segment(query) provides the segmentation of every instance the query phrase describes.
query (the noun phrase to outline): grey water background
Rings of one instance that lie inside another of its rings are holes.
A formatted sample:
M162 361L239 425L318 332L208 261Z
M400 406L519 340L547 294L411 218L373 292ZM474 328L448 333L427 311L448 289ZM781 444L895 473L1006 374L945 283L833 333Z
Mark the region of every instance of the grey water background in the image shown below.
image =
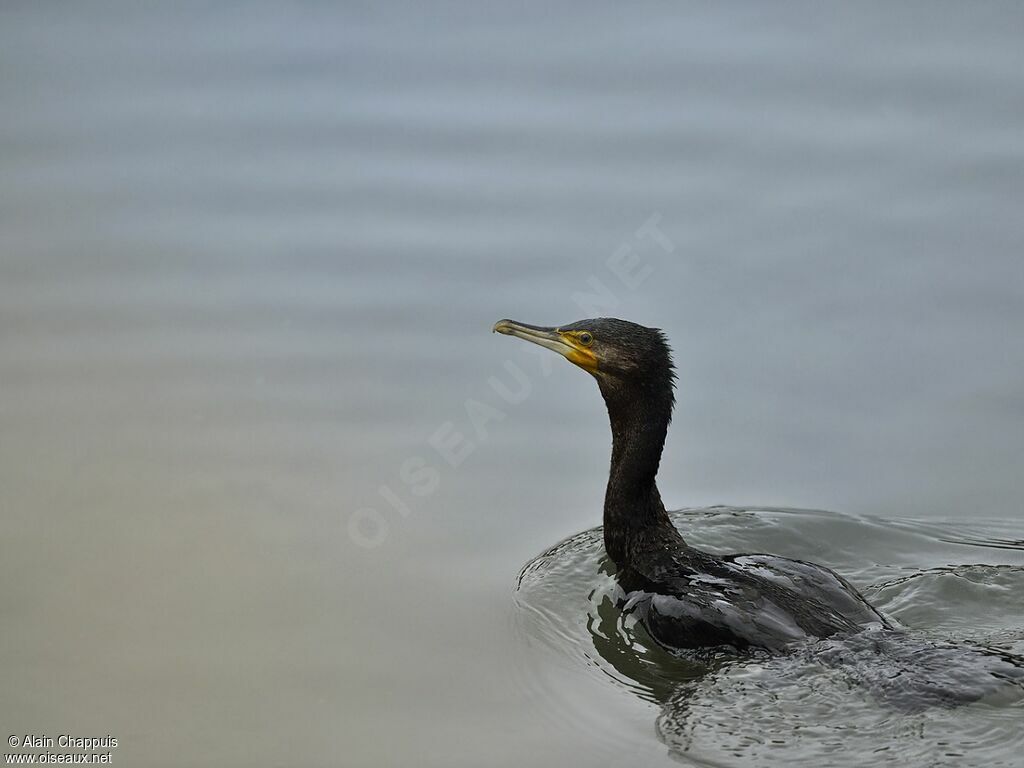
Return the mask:
M606 290L598 309L667 330L679 360L678 408L662 468L661 490L669 506L723 503L813 507L887 518L999 522L1010 538L1024 529L1020 473L1024 456L1024 216L1024 11L1015 3L713 5L438 3L6 3L0 6L0 662L0 723L6 732L118 737L115 762L126 765L481 765L668 762L646 703L569 666L531 656L513 626L512 584L523 563L558 540L599 522L609 444L602 402L587 375L488 332L499 317L553 325L583 317L596 279ZM473 441L473 450L454 468L429 443L439 428ZM628 289L607 263L625 245L650 277ZM529 395L509 406L488 380L514 385L506 360L528 375ZM410 458L435 471L429 486L402 481ZM672 249L636 232L653 217Z

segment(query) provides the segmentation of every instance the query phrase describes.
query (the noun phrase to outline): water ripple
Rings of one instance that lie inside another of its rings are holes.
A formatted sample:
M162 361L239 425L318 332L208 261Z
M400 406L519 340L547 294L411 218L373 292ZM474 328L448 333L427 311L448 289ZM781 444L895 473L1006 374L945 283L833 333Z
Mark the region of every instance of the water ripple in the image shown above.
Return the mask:
M675 512L676 525L698 546L718 551L728 542L739 551L770 551L832 564L853 578L878 606L908 627L901 632L871 632L813 643L787 656L757 654L741 659L711 651L676 655L661 648L617 608L623 596L604 551L599 527L561 541L525 566L515 588L520 630L563 658L574 660L581 673L602 678L654 707L656 735L674 758L692 765L780 764L807 765L860 765L868 754L873 764L1010 766L1024 744L1019 724L1024 713L1024 658L1024 609L1018 597L1024 587L1024 566L992 562L948 563L964 544L986 549L999 525L966 532L955 526L865 519L808 510L716 507ZM872 562L887 555L883 542L896 543L902 554L891 562ZM553 718L561 709L557 691L549 691ZM861 542L856 550L842 544L851 541Z

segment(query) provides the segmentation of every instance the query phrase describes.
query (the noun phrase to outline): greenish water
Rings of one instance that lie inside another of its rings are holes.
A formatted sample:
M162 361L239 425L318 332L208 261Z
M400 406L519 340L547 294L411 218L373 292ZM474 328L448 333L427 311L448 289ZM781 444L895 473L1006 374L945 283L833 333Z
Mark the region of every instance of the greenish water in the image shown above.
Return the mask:
M511 765L814 762L837 740L834 717L850 715L852 753L886 750L928 763L944 738L964 753L957 764L1012 764L1020 738L1005 727L1021 713L1011 702L878 725L884 710L854 696L840 713L830 675L782 688L791 722L814 722L773 751L728 741L772 726L764 685L794 669L738 667L699 682L692 752L682 749L663 702L606 671L584 623L597 553L567 560L552 624L538 624L515 577L538 552L599 522L609 447L607 419L593 382L573 368L488 333L501 316L548 325L606 313L665 328L676 350L681 382L659 487L670 507L724 503L842 510L809 518L751 514L744 524L693 530L711 548L804 555L846 574L909 628L939 638L1020 645L1019 549L979 544L1023 541L1024 365L1019 339L1024 317L1024 51L1019 43L1024 14L1016 4L701 6L570 4L530 8L499 3L7 3L0 7L0 663L5 675L0 720L11 734L116 736L115 765ZM737 676L754 676L745 700Z
M646 750L653 729L668 754L687 765L863 765L867 754L873 763L916 766L1015 765L1021 744L1024 691L1024 541L1002 538L1010 526L992 520L971 523L860 518L812 510L712 508L676 512L675 522L693 546L717 552L769 552L832 565L853 580L871 602L899 626L901 631L867 631L855 637L808 644L783 657L675 656L660 648L617 607L621 598L597 528L572 536L532 561L522 573L515 593L526 668L540 671L534 682L554 717L572 697L545 679L548 666L569 666L577 677L598 680L647 705L648 724L641 719L631 730L597 712L588 728L612 753L633 738L636 750Z

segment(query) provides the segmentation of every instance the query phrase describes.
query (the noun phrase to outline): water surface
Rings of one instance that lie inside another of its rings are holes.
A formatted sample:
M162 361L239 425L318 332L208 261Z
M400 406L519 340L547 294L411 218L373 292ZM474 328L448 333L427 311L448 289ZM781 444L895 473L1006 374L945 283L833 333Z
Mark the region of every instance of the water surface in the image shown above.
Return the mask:
M573 664L581 677L600 679L648 704L650 720L669 754L686 765L863 765L867 754L874 763L918 766L955 765L1014 765L1019 758L1024 699L1024 543L1001 540L999 523L975 521L971 531L988 533L990 538L965 540L957 523L860 518L810 510L715 507L674 512L675 521L691 545L714 552L784 552L791 558L830 562L852 579L897 629L868 629L852 636L797 644L785 655L753 653L738 655L722 650L673 653L657 645L629 613L618 610L624 599L602 545L600 527L570 537L529 562L519 578L516 597L528 668L544 670L536 660ZM641 748L651 737L643 728L625 732L611 719L593 729L614 751L629 737ZM560 688L549 688L544 702L556 714L565 699Z
M598 3L527 7L499 3L7 3L0 10L0 581L4 686L0 716L9 731L116 736L121 765L355 765L672 764L652 703L579 668L573 654L531 654L514 590L516 575L537 552L598 523L610 442L603 407L589 377L488 332L500 316L548 325L606 313L665 328L677 349L681 384L660 487L670 507L723 503L832 509L909 528L905 538L825 516L800 548L852 577L910 625L939 634L1004 633L1012 645L1021 626L1018 593L1000 587L998 566L1019 566L1016 550L933 541L1022 541L1024 247L1024 53L1018 4L663 6ZM456 468L430 444L439 430L474 444ZM607 265L616 254L635 253L643 280L627 285ZM741 542L790 555L788 540L734 532ZM510 360L529 380L511 405L489 381L516 385ZM818 754L822 740L791 741L793 761Z

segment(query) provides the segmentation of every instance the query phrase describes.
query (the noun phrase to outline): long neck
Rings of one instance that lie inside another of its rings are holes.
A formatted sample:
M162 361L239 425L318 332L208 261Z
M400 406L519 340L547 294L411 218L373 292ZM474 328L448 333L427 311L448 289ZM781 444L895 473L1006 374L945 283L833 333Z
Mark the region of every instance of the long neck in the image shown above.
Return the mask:
M619 568L627 566L638 543L663 535L678 536L667 514L656 485L656 476L671 416L672 396L670 388L654 388L626 387L615 382L602 382L601 387L608 409L612 433L612 450L611 465L604 506L604 535L606 551Z

